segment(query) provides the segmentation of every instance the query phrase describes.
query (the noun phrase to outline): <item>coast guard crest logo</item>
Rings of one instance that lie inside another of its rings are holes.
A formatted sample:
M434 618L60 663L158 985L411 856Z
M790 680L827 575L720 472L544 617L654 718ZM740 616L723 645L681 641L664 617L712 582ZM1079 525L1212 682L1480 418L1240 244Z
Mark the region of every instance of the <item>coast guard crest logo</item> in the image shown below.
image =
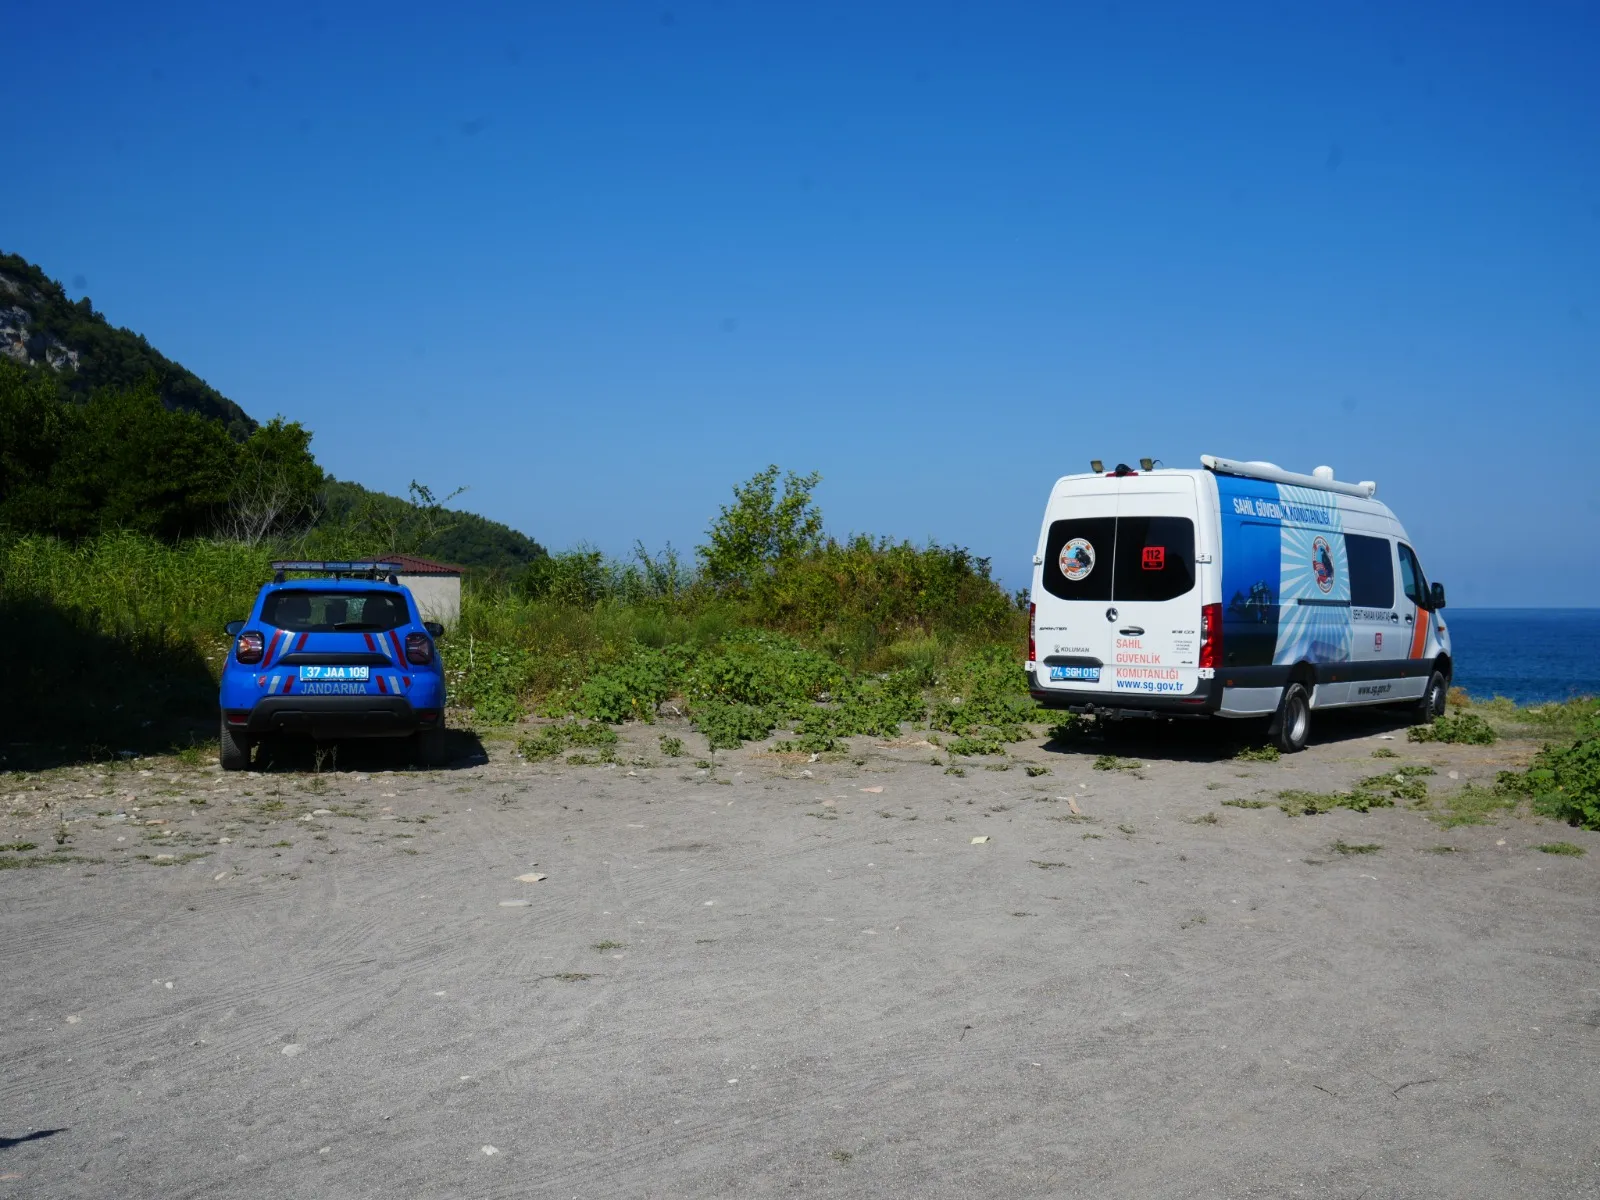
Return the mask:
M1063 546L1058 557L1058 565L1064 577L1071 582L1079 582L1091 573L1095 564L1095 553L1092 544L1083 538L1074 538Z
M1334 585L1335 573L1330 546L1325 538L1319 536L1314 539L1312 546L1312 568L1317 585L1323 593L1330 593Z

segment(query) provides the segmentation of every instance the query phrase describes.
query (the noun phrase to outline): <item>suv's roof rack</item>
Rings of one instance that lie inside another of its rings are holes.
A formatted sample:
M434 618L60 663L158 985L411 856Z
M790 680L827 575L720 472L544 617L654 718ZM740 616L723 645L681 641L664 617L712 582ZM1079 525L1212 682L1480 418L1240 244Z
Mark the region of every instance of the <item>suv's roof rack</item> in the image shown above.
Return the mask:
M1334 479L1332 468L1319 466L1313 475L1306 475L1284 470L1272 463L1234 460L1208 455L1201 455L1202 466L1212 472L1340 493L1362 498L1373 498L1378 486L1373 480L1356 483L1342 482Z
M329 575L336 579L346 576L377 578L394 575L401 569L399 564L384 560L334 561L289 560L271 562L276 582L283 582L287 572L293 572Z

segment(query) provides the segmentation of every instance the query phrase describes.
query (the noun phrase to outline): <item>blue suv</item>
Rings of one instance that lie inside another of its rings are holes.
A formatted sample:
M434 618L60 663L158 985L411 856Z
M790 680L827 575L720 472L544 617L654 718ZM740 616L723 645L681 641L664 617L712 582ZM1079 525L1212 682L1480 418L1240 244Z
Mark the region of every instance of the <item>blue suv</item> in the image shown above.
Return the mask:
M376 562L275 562L275 580L261 589L248 620L228 622L227 631L234 639L220 678L220 764L225 771L247 769L252 749L264 737L277 734L306 734L319 740L360 737L410 738L419 765L440 765L444 756L445 680L435 641L445 631L439 623L422 620L411 592L395 580L396 564ZM320 578L286 579L290 572L319 574Z

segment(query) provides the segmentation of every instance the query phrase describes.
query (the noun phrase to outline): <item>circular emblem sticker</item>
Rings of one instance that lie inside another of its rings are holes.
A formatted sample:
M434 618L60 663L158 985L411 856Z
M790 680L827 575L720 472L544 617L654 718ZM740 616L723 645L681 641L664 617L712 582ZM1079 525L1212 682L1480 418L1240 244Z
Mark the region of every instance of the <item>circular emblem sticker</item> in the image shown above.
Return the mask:
M1331 592L1334 584L1335 571L1329 543L1321 536L1315 538L1312 547L1312 567L1317 585L1323 593Z
M1094 567L1095 559L1094 548L1085 538L1074 538L1066 543L1060 551L1059 560L1060 570L1067 580L1074 582L1081 581L1090 574Z

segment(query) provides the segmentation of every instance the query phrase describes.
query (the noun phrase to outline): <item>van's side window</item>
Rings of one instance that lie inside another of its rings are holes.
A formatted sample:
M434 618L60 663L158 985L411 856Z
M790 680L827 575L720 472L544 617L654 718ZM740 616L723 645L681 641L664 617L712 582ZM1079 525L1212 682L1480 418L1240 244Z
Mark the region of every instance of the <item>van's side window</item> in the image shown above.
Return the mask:
M1420 564L1411 548L1402 542L1398 546L1403 591L1408 598L1419 607L1427 608L1429 603L1427 583Z
M1051 524L1046 540L1043 582L1047 591L1061 599L1103 601L1111 599L1116 530L1116 517L1059 520Z
M1388 609L1394 607L1394 570L1391 543L1387 538L1349 533L1345 537L1350 587L1350 604L1357 608Z
M1119 602L1164 601L1184 595L1194 587L1194 524L1189 518L1158 516L1122 516L1117 519L1117 537L1112 599Z

